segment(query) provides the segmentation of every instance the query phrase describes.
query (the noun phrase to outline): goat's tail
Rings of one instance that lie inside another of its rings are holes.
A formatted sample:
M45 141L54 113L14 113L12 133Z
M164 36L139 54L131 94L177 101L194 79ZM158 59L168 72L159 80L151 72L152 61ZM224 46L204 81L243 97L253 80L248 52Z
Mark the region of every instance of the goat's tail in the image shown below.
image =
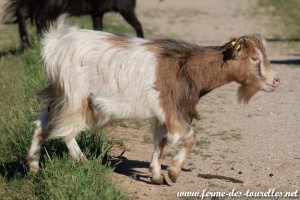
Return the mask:
M58 62L64 59L64 57L60 55L65 51L66 45L60 44L60 40L62 37L75 30L79 28L75 26L68 26L65 22L68 15L69 14L63 14L58 18L58 22L57 25L51 25L48 31L45 31L41 42L42 44L42 52L41 54L45 64L45 69L51 83L54 83L59 81L60 73L61 68Z
M21 5L21 1L23 0L6 0L8 1L4 4L3 11L4 11L2 16L1 21L4 24L12 24L17 22L17 18L16 13L17 13L17 9L19 9Z
M78 27L74 26L68 26L66 22L66 18L68 17L68 14L64 13L66 14L62 14L58 19L57 25L51 24L51 25L48 31L46 30L43 34L42 42L45 52L49 47L53 46L53 43L56 44L57 40L61 38L63 36L76 29L78 29Z

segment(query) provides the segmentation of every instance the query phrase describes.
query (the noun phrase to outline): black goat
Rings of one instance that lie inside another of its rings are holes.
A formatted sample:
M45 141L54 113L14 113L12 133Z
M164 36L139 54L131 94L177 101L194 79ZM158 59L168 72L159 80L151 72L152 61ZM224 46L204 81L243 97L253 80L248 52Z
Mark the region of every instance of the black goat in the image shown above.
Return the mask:
M102 30L103 26L102 21L103 15L108 12L114 11L115 12L119 12L128 23L133 26L135 30L138 37L144 37L142 28L141 24L137 18L135 12L136 0L8 0L8 1L5 7L5 12L3 18L3 22L7 24L10 23L18 23L20 37L21 39L21 47L24 48L30 46L26 29L25 22L28 18L36 25L38 34L41 35L42 31L47 29L49 27L50 23L57 19L57 17L63 13L67 13L73 16L87 15L91 15L93 23L93 28L96 30Z

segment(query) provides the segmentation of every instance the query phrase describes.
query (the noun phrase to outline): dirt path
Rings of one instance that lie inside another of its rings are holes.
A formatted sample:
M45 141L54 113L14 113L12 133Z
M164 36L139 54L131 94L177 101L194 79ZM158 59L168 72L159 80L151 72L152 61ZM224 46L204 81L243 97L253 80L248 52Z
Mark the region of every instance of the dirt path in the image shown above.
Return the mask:
M140 0L138 4L138 14L145 28L150 30L157 37L165 37L178 38L204 45L218 45L223 43L234 36L250 33L259 33L274 41L268 43L269 57L273 62L273 66L282 80L281 85L277 92L272 94L258 93L248 107L238 104L235 96L237 84L230 84L209 94L200 100L198 108L203 119L194 123L197 134L198 144L189 159L177 183L171 186L156 186L148 183L148 166L152 150L150 129L138 123L123 123L109 131L122 147L127 150L124 155L127 159L118 168L118 173L114 173L114 180L129 192L132 199L175 199L177 191L201 191L205 189L212 191L229 192L233 189L241 191L268 191L270 187L282 192L300 190L300 141L298 136L300 128L299 83L300 67L299 63L300 51L300 45L290 41L276 41L275 35L281 35L280 27L274 27L265 14L264 10L258 8L257 2L253 0L244 1L234 0L212 0L208 1L190 0L185 1L179 0L152 1ZM221 179L207 179L196 176L200 174L206 174L226 176L240 180L245 183L235 183ZM165 168L169 164L174 153L173 148L166 147L162 161L163 165L163 173L167 174ZM121 153L121 148L115 148L115 154ZM273 20L277 20L276 16Z

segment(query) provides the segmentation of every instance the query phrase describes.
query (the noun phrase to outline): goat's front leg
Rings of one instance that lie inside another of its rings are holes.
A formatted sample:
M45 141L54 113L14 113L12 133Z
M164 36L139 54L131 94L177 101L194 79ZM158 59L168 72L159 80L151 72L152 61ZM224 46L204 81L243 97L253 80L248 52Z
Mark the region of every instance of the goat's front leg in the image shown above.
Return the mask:
M21 48L22 50L28 48L30 45L28 38L28 34L26 28L25 22L26 18L26 9L24 5L24 7L20 6L22 8L18 8L16 12L17 19L19 31L19 33L21 41Z
M153 133L154 149L150 165L149 170L151 173L152 171L152 182L158 184L163 184L164 182L164 178L161 172L161 166L159 162L159 158L161 157L162 153L167 141L167 129L165 124L162 125L157 122L156 125L155 129Z
M193 128L188 128L188 131L184 133L183 134L180 138L183 142L183 146L179 152L174 157L172 165L168 168L168 175L171 180L171 181L175 183L178 177L187 158L187 157L192 150L196 142L196 138L193 130L191 129Z

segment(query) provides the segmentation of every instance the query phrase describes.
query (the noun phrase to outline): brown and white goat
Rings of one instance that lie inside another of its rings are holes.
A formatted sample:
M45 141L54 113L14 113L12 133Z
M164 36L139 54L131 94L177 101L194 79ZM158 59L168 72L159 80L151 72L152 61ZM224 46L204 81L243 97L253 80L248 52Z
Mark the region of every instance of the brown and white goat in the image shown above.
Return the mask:
M39 164L41 145L45 139L60 138L66 143L70 154L75 160L80 161L86 160L75 139L80 132L86 129L97 131L110 121L116 119L135 119L156 118L157 122L153 135L154 141L154 150L150 167L153 183L160 183L164 181L159 160L168 138L172 139L174 143L182 140L183 146L174 159L172 166L168 168L168 174L171 180L175 182L184 164L196 141L194 132L191 126L192 120L197 117L196 105L200 97L217 88L230 82L235 81L242 85L238 90L239 100L246 102L258 91L272 92L279 86L279 80L275 75L266 56L264 43L260 37L255 35L238 37L222 46L202 47L181 41L169 40L148 40L115 35L97 31L79 29L75 27L67 27L61 20L57 28L52 28L44 37L42 55L50 84L47 88L39 93L44 109L40 117L35 123L35 130L31 147L28 156L28 163L32 171L39 171Z

